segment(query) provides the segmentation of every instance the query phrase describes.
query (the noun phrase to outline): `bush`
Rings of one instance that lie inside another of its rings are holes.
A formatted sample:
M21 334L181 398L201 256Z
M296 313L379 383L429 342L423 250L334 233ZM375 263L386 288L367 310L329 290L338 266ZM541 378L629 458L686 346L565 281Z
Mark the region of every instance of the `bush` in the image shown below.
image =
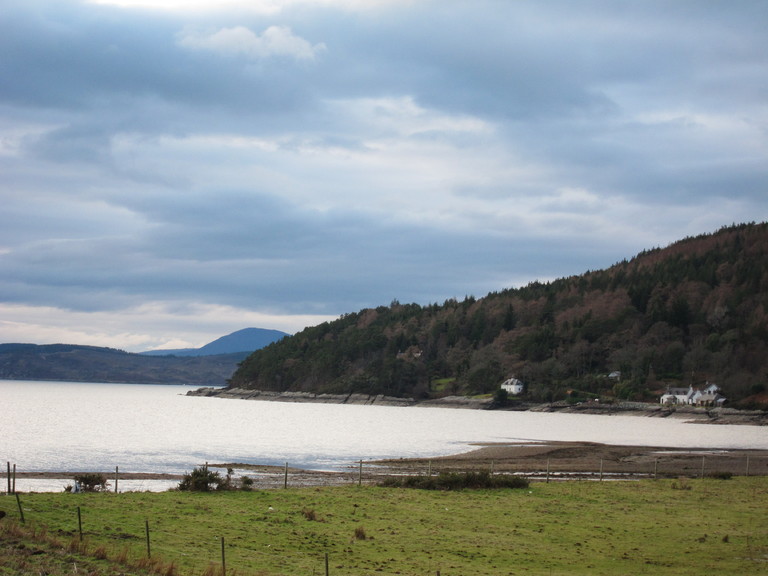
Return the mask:
M73 491L92 492L106 491L108 487L108 483L105 475L100 473L82 473L74 476L75 486L66 486L66 491L69 492Z
M707 474L707 478L717 479L724 480L728 480L732 478L732 473L727 471L720 471L716 472L711 472Z
M493 404L494 406L503 407L507 405L509 401L509 394L507 390L500 388L496 390L494 395Z
M526 477L506 475L492 475L486 471L479 472L453 473L441 473L437 476L419 476L389 477L380 483L379 486L388 487L414 488L428 490L451 490L474 489L506 489L525 488L529 487L529 481Z
M675 490L691 490L692 488L688 481L685 477L679 477L678 481L671 483L671 488Z
M221 489L226 486L226 480L217 472L210 471L205 465L194 469L191 473L185 474L177 488L182 491L202 491L204 492Z

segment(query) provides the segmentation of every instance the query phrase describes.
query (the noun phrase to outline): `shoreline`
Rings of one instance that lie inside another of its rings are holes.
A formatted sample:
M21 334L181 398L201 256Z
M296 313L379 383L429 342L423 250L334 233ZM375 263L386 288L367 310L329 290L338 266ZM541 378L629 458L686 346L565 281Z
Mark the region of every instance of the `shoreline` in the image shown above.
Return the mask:
M475 449L464 453L434 458L417 458L398 460L383 460L382 464L395 467L401 473L427 469L443 471L478 470L491 470L497 473L527 474L540 477L543 473L577 476L604 475L611 477L650 477L707 476L715 474L750 475L768 476L768 450L748 449L673 448L649 446L628 446L583 442L541 442L525 444L489 443L477 444Z
M286 402L389 406L400 407L445 408L507 411L552 412L594 414L599 415L630 415L663 418L680 418L692 423L768 426L768 412L757 410L741 410L723 407L713 408L690 406L668 406L652 403L630 402L620 402L609 404L594 402L571 404L566 402L536 403L513 400L509 405L501 407L494 406L492 398L473 398L461 396L448 396L441 398L421 400L380 395L350 394L343 395L302 392L282 392L251 390L239 388L224 388L204 387L186 392L188 396L246 400Z
M367 484L373 484L389 476L488 471L499 474L516 474L538 479L551 476L555 479L599 478L616 479L748 476L768 476L768 450L746 449L673 448L649 446L628 446L583 442L548 441L524 443L480 443L468 451L446 456L368 460L360 464L352 463L344 470L332 471L316 470L260 464L232 463L208 463L209 468L220 470L234 469L237 477L248 475L255 479L254 489L282 488L285 477L290 478L290 486L335 486L363 481ZM80 471L16 471L16 479L71 480ZM119 480L159 480L173 482L180 481L184 475L171 473L119 472ZM0 489L4 488L7 476L4 470L0 475ZM115 478L113 472L101 472L110 482Z
M75 475L90 474L103 474L108 481L114 480L115 474L114 470L109 472L97 471L17 471L15 474L16 478L38 480L73 480ZM119 472L118 477L119 481L126 480L158 480L179 481L183 478L183 474L165 473L139 472ZM4 487L4 482L7 482L7 472L3 471L0 475L0 489Z

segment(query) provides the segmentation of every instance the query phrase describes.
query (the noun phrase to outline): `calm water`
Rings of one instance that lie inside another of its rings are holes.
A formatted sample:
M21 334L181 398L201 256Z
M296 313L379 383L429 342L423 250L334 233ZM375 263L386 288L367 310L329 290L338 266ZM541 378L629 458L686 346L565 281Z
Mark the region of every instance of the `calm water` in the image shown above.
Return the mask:
M0 381L0 457L25 471L112 470L117 466L124 472L185 472L207 461L290 465L313 469L339 469L352 465L355 461L391 457L438 456L466 451L479 442L517 442L543 440L589 441L628 445L703 448L768 448L767 427L696 425L677 420L634 417L463 410L458 409L310 404L232 400L184 396L190 387L170 386Z

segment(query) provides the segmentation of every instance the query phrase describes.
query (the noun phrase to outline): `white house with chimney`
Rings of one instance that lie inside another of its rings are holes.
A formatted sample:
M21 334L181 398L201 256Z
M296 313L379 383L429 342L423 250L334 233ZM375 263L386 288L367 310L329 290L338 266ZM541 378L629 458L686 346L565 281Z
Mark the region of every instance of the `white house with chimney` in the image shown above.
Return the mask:
M513 395L519 395L523 393L524 389L524 383L520 380L516 378L512 377L503 382L501 385L501 389L506 390L508 394Z
M698 389L691 386L687 388L682 388L668 387L667 391L660 397L660 403L664 405L683 405L708 406L721 407L727 399L720 394L720 388L715 384L707 383L703 389Z

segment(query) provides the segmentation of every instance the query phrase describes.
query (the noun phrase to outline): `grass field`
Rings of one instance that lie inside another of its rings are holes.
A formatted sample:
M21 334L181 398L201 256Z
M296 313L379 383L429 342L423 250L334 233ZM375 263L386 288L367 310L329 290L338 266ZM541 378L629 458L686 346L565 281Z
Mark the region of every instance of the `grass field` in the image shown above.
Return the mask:
M19 495L26 523L20 525L17 501L13 496L0 496L0 546L0 574L92 574L146 574L150 569L163 574L197 575L222 573L222 549L228 575L324 575L327 554L329 575L582 575L653 574L686 575L717 574L768 574L768 478L742 477L728 480L706 479L649 480L625 482L586 482L533 483L528 489L486 491L434 492L407 489L355 486L240 492L193 493L57 494L47 493ZM146 525L149 529L151 559L147 559ZM83 537L81 542L77 512L79 506Z

